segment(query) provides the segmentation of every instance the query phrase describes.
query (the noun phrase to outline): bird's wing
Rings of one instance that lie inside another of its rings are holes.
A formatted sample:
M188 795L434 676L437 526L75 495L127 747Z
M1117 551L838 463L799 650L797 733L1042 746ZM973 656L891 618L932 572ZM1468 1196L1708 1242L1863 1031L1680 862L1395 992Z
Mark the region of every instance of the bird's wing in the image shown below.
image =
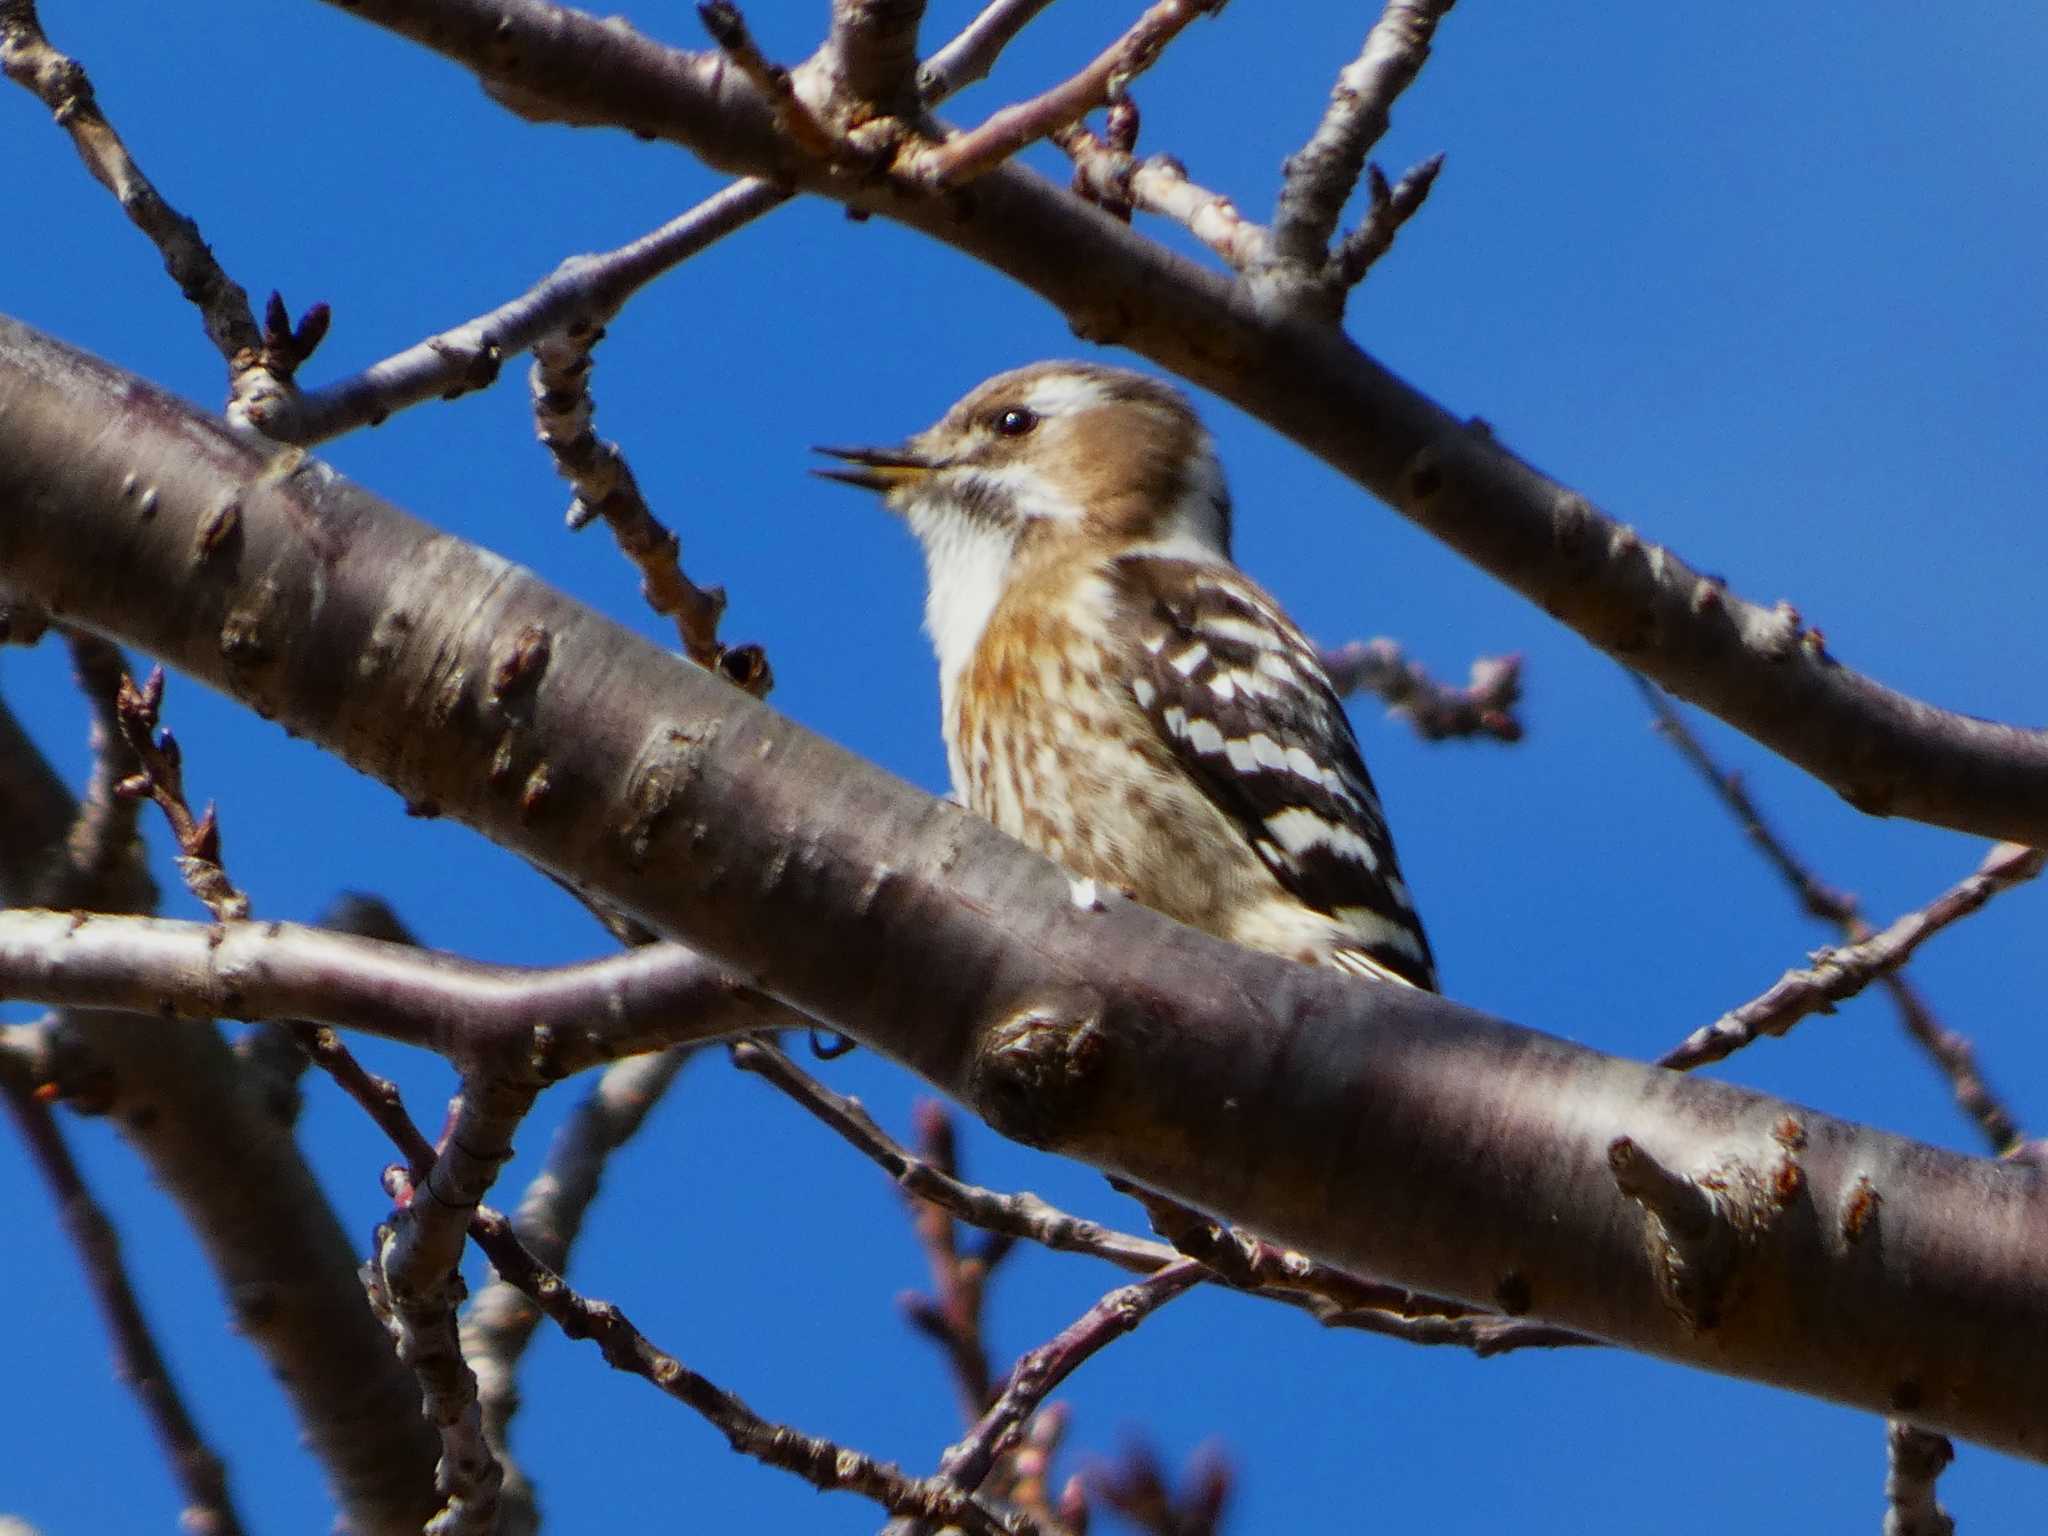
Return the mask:
M1360 974L1387 975L1433 991L1436 985L1432 955L1399 868L1385 819L1351 727L1314 647L1258 586L1230 565L1134 554L1115 563L1138 645L1130 688L1144 715L1193 781L1230 820L1289 894L1358 938L1333 959Z

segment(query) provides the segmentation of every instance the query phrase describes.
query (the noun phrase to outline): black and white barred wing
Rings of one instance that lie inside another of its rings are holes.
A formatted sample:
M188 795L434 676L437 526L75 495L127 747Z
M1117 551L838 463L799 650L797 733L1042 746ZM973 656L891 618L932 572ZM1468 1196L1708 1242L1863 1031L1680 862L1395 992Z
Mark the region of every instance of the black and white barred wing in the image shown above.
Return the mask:
M1132 690L1140 706L1188 775L1237 827L1289 896L1336 922L1348 940L1333 962L1365 974L1393 976L1426 989L1436 985L1431 953L1400 872L1385 819L1350 724L1313 647L1261 589L1231 566L1137 554L1118 561L1138 645Z

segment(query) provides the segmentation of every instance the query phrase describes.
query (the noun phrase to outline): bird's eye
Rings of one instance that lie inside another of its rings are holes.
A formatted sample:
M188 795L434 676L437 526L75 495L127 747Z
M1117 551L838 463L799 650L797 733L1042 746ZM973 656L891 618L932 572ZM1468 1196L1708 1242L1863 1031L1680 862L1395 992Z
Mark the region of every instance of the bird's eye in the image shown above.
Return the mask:
M994 416L992 423L998 433L1005 436L1018 437L1030 432L1037 424L1039 419L1035 413L1023 407L1010 407Z

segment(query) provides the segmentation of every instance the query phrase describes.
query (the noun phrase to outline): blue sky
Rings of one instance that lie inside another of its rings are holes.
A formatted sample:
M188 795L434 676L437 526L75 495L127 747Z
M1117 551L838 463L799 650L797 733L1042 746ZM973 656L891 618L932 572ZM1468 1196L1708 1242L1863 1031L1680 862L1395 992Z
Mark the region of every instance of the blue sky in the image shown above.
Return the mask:
M2048 436L2043 12L2026 4L1755 11L1570 0L1511 8L1467 0L1379 151L1390 171L1446 151L1434 197L1352 304L1350 331L1397 372L1750 598L1793 600L1843 660L1943 705L2039 723ZM1485 651L1527 656L1526 743L1428 746L1366 704L1357 719L1452 994L1610 1051L1648 1056L1758 990L1823 940L1663 745L1615 665L1266 428L1204 400L1236 490L1241 561L1324 641L1389 633L1443 674ZM935 792L945 783L917 557L907 535L859 497L806 477L809 443L896 439L999 368L1084 348L1040 301L906 231L800 203L711 250L632 302L598 354L599 429L621 443L697 579L729 588L728 637L768 646L787 713ZM1073 1446L1108 1453L1142 1432L1173 1461L1215 1436L1241 1471L1234 1531L1374 1524L1439 1532L1870 1528L1881 1510L1882 1428L1865 1416L1607 1351L1476 1361L1317 1329L1284 1309L1195 1292L1075 1377ZM722 183L674 148L512 120L459 71L328 7L220 0L159 27L106 0L44 0L52 38L82 59L139 160L251 291L334 306L335 328L305 378L320 384L511 297L568 254L629 240ZM943 1366L894 1311L924 1270L891 1189L796 1110L707 1054L612 1175L572 1277L763 1412L925 1470L957 1429ZM392 793L175 678L167 707L196 793L220 802L229 865L263 916L311 919L342 889L383 892L432 944L491 959L567 960L602 952L603 937L544 881L455 826L409 820ZM56 1533L165 1528L177 1498L107 1352L44 1198L12 1143L0 1143L11 1230L1 1250L1 1507ZM867 1532L874 1510L733 1459L713 1431L575 1345L546 1335L533 1353L517 1443L561 1532L672 1520L678 1493L703 1529ZM0 307L213 405L223 370L148 249L24 92L0 94L16 232L0 246ZM662 638L602 530L564 532L565 493L531 436L522 365L488 393L416 410L322 451L348 475ZM1146 137L1257 217L1376 8L1238 5L1189 31L1138 89ZM196 1250L106 1125L65 1121L117 1222L167 1347L257 1529L324 1525L326 1501L275 1387L234 1339ZM2021 890L1931 946L1915 973L2033 1134L2048 1134L2045 893ZM1971 1151L1973 1133L1874 997L1725 1063L1723 1075L1845 1116ZM1739 736L1705 729L1819 871L1886 921L1974 868L1981 846L1951 833L1866 819ZM1026 1252L996 1282L991 1343L1003 1361L1065 1323L1116 1278L1083 1260ZM951 115L963 122L1074 67L1136 12L1066 0ZM379 1218L385 1150L355 1109L315 1091L304 1141L351 1231ZM2048 1473L1966 1445L1942 1487L1967 1526L2022 1528L2048 1495ZM56 650L0 655L0 688L75 778L86 728ZM1129 1225L1140 1219L1097 1179L971 1129L970 1172ZM860 1053L819 1071L901 1129L919 1085ZM759 3L750 19L771 54L807 52L825 6ZM435 1062L365 1044L432 1125L450 1081ZM500 1190L510 1201L578 1087L545 1099ZM610 6L682 46L702 43L688 6ZM933 37L973 11L934 3Z

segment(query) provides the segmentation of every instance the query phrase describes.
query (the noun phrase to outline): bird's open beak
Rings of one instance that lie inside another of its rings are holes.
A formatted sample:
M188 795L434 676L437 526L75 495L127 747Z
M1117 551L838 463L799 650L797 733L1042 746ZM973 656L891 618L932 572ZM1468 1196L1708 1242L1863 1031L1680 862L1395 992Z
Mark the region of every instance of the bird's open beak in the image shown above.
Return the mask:
M904 448L888 449L818 446L813 450L858 467L848 468L814 468L812 473L823 478L881 493L918 484L937 467L929 460Z

